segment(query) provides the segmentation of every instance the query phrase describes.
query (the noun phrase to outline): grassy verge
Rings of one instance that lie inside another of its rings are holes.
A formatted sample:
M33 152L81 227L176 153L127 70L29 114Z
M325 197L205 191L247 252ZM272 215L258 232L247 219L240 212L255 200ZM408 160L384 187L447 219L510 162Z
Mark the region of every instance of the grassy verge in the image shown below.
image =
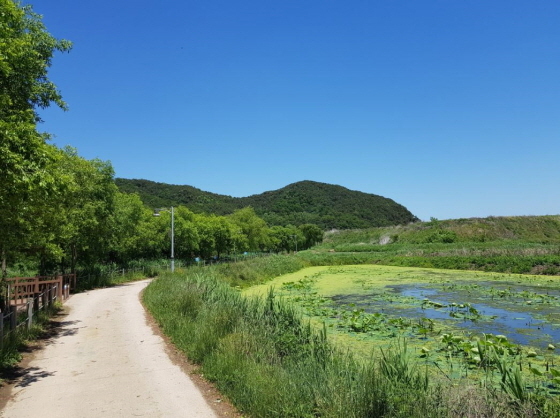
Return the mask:
M469 417L559 416L558 404L535 393L525 394L523 398L517 398L512 394L483 387L449 387L429 377L425 369L411 358L404 342L394 349L381 353L377 360L358 360L350 353L339 350L326 339L326 331L315 331L295 309L271 293L263 298L246 299L219 277L225 275L224 270L202 270L192 269L181 275L162 275L145 290L144 301L164 331L190 359L200 364L203 373L244 412L253 417ZM270 258L271 270L294 269L294 264ZM250 266L227 266L231 271L248 273ZM230 277L230 282L236 283L239 276Z
M242 288L262 283L280 275L298 271L305 267L310 266L310 264L301 258L298 258L287 255L270 255L272 256L251 259L243 262L220 264L210 267L211 274L218 277L232 286ZM203 270L208 270L208 267Z

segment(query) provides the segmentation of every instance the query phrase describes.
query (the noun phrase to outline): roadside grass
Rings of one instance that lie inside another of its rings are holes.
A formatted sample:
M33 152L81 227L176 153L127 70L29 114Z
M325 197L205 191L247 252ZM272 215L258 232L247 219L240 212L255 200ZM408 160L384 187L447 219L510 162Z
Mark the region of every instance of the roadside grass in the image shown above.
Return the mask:
M484 382L475 386L454 387L428 375L424 366L410 356L405 341L397 347L381 352L381 360L358 358L349 351L340 349L327 340L326 328L317 330L293 307L270 291L265 297L245 298L222 279L223 271L208 269L192 269L180 274L164 274L149 285L144 294L144 302L163 330L176 346L201 367L201 372L219 388L244 413L252 417L466 417L555 417L560 415L560 402L536 393L524 393L521 399L508 392L485 387ZM271 270L280 269L283 261L271 260ZM286 262L285 266L290 272L294 266Z
M303 259L286 255L269 255L271 256L250 259L242 262L218 264L210 267L203 268L206 272L208 268L215 275L234 287L243 288L262 283L280 275L297 271L311 265Z

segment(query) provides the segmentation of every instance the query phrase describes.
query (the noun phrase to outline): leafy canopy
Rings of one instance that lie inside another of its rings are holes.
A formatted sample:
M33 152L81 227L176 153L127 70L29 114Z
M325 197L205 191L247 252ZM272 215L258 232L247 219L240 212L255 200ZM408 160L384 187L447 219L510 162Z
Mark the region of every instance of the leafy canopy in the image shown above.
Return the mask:
M37 131L37 124L40 120L37 110L48 106L53 103L66 110L66 105L56 87L47 77L52 58L55 52L70 51L71 42L56 39L48 33L39 16L33 12L30 6L21 7L12 0L0 0L0 188L0 228L3 232L0 236L0 251L2 258L2 270L5 275L5 260L7 252L22 246L43 223L37 209L46 198L57 193L60 187L60 180L53 175L49 168L58 160L56 148L46 143L48 135Z

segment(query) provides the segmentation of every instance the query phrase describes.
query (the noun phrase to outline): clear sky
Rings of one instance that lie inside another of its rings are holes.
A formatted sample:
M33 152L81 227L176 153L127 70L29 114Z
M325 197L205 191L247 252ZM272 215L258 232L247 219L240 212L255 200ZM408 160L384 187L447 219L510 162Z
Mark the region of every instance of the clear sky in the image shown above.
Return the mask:
M314 180L388 197L402 204L421 219L560 214L560 2L556 0L527 1L439 0L335 0L157 0L29 0L54 36L74 41L72 53L56 55L50 75L69 105L69 113L54 108L43 112L42 130L55 134L54 144L75 146L82 157L111 160L117 176L193 186L206 191L240 197L277 189L299 180Z

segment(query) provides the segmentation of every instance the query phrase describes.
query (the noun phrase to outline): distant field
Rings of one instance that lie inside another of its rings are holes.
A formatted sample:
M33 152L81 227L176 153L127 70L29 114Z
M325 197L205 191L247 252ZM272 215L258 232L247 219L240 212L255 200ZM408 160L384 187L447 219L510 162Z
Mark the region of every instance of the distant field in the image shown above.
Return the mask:
M499 361L519 368L529 387L543 388L553 393L558 393L560 362L555 348L560 349L560 278L545 276L491 273L404 267L361 265L313 267L279 277L265 284L252 287L244 291L244 295L264 294L272 287L277 295L296 304L314 323L327 325L329 338L367 358L372 351L394 347L406 341L417 360L429 366L433 374L459 382L462 378L476 381L482 377L499 380Z

